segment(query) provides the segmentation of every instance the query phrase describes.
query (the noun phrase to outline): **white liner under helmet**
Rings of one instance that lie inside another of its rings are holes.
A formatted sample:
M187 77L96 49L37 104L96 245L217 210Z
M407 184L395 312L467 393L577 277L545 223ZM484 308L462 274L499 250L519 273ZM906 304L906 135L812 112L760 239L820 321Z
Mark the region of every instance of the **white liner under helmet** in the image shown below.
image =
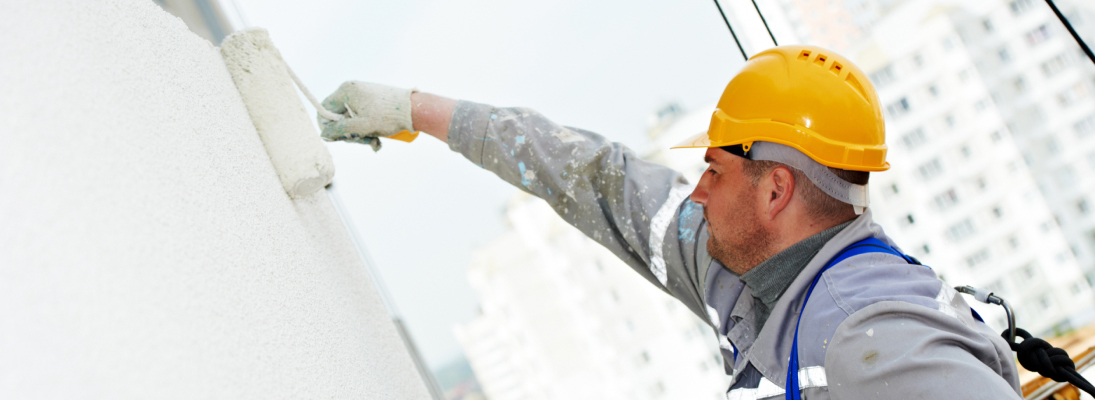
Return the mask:
M799 151L789 146L771 142L758 142L753 143L749 151L749 158L755 161L773 161L785 164L801 171L816 186L830 196L842 202L852 205L857 216L869 205L868 184L861 185L848 182L840 178L827 167L821 164Z

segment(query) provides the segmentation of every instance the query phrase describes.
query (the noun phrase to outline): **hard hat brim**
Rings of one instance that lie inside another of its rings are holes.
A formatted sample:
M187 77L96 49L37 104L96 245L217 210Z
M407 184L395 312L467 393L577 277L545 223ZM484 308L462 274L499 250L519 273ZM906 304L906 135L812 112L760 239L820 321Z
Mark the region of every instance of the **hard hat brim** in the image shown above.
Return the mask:
M713 146L706 130L691 136L675 145L670 147L671 149L686 148L699 148L720 147L722 146Z

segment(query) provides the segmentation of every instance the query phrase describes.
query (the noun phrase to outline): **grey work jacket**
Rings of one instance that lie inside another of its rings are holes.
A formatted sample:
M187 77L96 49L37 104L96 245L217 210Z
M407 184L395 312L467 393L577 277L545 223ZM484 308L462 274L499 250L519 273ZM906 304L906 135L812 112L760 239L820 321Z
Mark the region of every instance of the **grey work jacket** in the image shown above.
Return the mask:
M454 112L447 140L451 149L524 191L544 199L565 220L607 248L653 284L676 298L716 329L733 383L726 396L730 399L783 398L789 357L797 317L807 288L824 265L843 248L871 235L897 248L872 220L869 209L824 245L777 302L760 332L756 332L751 290L736 275L711 258L706 251L708 234L701 207L687 199L693 188L677 171L639 159L631 150L591 132L558 125L530 109L496 107L461 101ZM928 267L910 264L900 257L879 252L852 256L824 272L804 310L799 335L799 382L805 399L961 398L1003 399L1020 397L1017 373L1012 352L1000 336L972 318L969 306Z

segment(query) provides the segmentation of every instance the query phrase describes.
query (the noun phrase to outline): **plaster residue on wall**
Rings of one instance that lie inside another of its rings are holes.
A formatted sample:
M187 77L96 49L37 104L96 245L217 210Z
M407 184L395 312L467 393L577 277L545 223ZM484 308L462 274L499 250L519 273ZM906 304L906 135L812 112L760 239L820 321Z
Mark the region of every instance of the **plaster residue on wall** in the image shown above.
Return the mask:
M284 192L222 61L211 44L189 32L184 24L149 1L14 1L0 8L0 217L0 398L429 398L331 204L323 193L293 202Z

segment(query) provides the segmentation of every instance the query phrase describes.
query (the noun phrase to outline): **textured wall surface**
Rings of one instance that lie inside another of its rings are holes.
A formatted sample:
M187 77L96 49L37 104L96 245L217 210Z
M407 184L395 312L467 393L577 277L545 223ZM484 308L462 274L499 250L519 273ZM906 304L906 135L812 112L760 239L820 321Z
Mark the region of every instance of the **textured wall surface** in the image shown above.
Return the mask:
M218 53L210 44L189 32L184 24L147 0L57 1L13 1L0 3L0 398L361 398L398 399L429 397L371 284L334 209L324 193L294 202L286 195Z

